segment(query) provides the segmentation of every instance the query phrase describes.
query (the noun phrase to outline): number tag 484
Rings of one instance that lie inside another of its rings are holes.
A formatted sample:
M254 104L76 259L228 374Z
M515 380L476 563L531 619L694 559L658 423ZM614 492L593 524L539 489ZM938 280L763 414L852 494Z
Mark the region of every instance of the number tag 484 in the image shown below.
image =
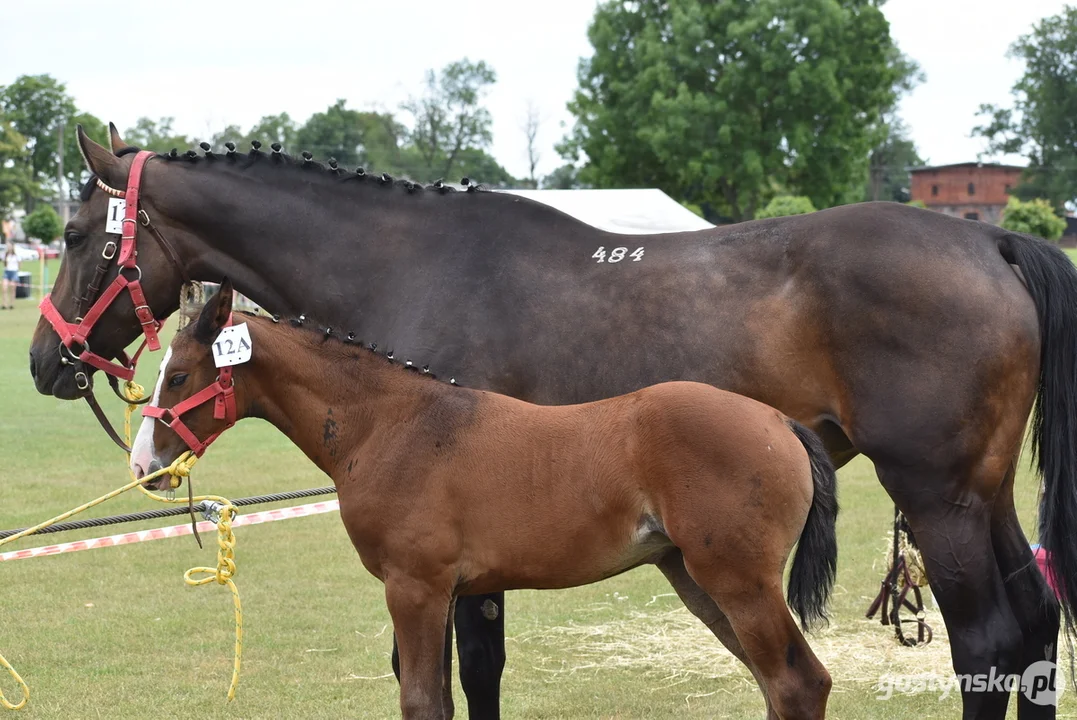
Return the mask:
M212 345L213 356L216 367L232 366L248 362L252 355L252 342L246 322L238 325L231 326L223 329Z
M608 257L604 246L600 246L592 256L598 263L608 262L609 263L617 263L623 260L628 252L628 248L624 247L618 247L609 252ZM639 247L628 256L635 262L641 261L644 254L644 247Z

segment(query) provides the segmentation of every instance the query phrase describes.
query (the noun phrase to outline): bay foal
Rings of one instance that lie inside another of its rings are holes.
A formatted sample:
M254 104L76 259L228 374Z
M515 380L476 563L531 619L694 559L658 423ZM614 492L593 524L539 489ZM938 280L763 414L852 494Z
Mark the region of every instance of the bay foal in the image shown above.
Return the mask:
M170 462L189 448L205 451L205 441L242 417L263 417L282 431L336 483L343 523L366 568L385 584L386 601L399 643L402 712L405 718L443 718L452 714L446 643L456 596L526 588L565 588L596 582L646 563L656 563L685 603L752 672L764 693L769 718L823 718L831 681L794 622L782 593L783 569L795 544L787 599L805 626L823 617L836 566L834 470L820 441L811 432L764 404L699 383L669 382L607 400L572 406L538 406L497 394L451 386L328 333L256 316L236 316L250 334L251 359L222 373L214 364L222 329L232 325L231 285L226 281L192 324L176 336L166 356L148 415L164 416L169 425L144 418L131 461L138 476Z

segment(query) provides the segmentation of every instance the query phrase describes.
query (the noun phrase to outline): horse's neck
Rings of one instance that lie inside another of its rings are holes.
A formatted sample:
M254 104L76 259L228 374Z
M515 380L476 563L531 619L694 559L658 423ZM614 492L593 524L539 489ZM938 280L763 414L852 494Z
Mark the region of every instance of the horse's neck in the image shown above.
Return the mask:
M226 276L244 294L269 311L288 316L303 314L328 324L360 331L355 322L360 306L364 313L377 313L379 306L390 303L391 290L378 285L381 268L392 262L394 255L408 255L405 245L415 234L408 228L429 223L430 203L424 207L399 189L378 188L372 180L335 185L312 184L308 192L272 185L242 183L226 174L208 173L203 184L193 183L190 191L171 203L168 214L191 232L183 255L191 260L190 275L197 280L216 282ZM384 227L394 228L391 243L378 232Z
M319 468L336 480L338 468L378 430L412 419L443 394L464 389L449 387L394 366L385 358L368 351L346 346L336 339L321 341L309 331L278 327L267 330L252 323L254 352L253 371L245 382L253 414L270 422L290 438ZM270 347L270 352L258 352L263 345Z

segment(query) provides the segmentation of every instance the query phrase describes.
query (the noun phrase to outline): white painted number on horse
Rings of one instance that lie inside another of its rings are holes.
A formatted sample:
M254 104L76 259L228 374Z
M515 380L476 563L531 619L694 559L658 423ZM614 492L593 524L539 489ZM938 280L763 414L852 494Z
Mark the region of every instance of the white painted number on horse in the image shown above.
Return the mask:
M122 221L124 217L126 208L126 201L121 198L109 198L105 229L105 233L118 234L122 235Z
M252 343L247 323L228 327L223 329L214 342L212 347L215 365L217 368L245 363L251 359L252 351Z
M623 247L616 247L608 254L608 263L615 263L619 262L625 258L629 248ZM600 246L596 252L591 256L598 263L607 262L607 255L604 246ZM639 247L628 256L635 262L641 261L644 254L644 247Z

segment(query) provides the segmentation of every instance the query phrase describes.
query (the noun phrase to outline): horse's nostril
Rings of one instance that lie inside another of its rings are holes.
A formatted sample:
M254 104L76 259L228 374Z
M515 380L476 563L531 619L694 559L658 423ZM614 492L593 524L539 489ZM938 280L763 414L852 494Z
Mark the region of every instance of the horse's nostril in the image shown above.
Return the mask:
M33 379L36 380L37 378L37 372L36 361L31 350L29 357L30 372Z
M136 463L133 466L133 472L136 480L141 480L146 474L141 465Z

